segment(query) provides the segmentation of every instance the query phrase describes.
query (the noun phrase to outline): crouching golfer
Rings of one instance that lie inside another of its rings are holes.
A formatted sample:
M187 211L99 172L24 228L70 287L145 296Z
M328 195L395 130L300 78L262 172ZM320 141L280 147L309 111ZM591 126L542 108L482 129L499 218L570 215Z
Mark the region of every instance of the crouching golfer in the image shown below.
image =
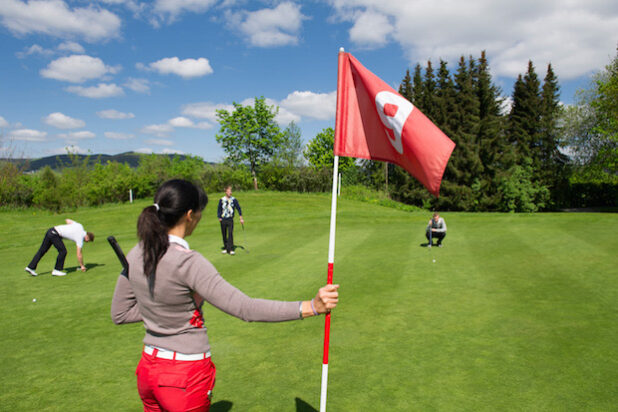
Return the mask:
M67 251L62 239L68 239L74 241L77 247L76 253L81 272L87 271L84 265L82 249L84 242L89 242L94 241L94 234L90 232L86 232L81 224L66 218L66 224L53 227L48 230L39 249L25 270L33 276L37 276L35 270L41 258L45 255L52 245L58 250L58 254L54 270L52 272L52 276L64 276L67 274L63 270Z
M432 218L429 222L426 228L426 235L428 242L427 248L431 248L433 242L433 238L438 238L437 245L438 247L442 247L442 242L446 234L447 228L444 219L440 217L439 213L434 213Z
M146 331L142 356L136 370L138 391L146 411L209 411L210 399L215 380L215 367L211 360L210 346L202 311L203 300L231 315L246 321L276 322L299 319L329 312L338 302L338 285L328 285L321 288L312 300L288 302L250 298L223 279L212 264L198 252L191 250L185 238L192 234L199 222L207 202L206 194L191 183L183 180L171 180L162 184L155 195L154 204L143 209L137 224L139 243L128 253L129 271L128 277L118 276L111 307L112 320L117 324L143 321Z

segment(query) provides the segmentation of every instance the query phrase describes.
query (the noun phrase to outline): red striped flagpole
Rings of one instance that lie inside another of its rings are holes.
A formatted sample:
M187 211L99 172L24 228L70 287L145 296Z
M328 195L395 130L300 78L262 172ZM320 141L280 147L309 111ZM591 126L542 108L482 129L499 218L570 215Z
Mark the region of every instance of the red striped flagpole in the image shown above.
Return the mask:
M336 220L338 177L338 170L339 156L334 156L332 193L331 210L330 230L329 241L327 284L333 284L334 253L335 247ZM320 405L320 412L325 412L326 408L328 377L329 351L330 335L331 313L327 313L325 319L324 347L323 354L322 375ZM339 128L338 116L336 116L336 123L335 128ZM340 47L339 54L340 59L344 49Z

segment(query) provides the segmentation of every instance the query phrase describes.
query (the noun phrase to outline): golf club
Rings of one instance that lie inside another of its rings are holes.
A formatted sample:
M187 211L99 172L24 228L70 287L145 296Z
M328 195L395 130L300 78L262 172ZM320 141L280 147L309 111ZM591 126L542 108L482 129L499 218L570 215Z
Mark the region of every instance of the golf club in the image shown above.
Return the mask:
M241 223L243 234L243 242L246 246L246 241L245 232L244 223ZM243 246L237 246L239 247L246 251L248 253L250 253L247 247Z
M123 252L119 245L114 236L109 236L107 239L117 256L123 268L120 274L124 276L128 279L129 275L129 265Z

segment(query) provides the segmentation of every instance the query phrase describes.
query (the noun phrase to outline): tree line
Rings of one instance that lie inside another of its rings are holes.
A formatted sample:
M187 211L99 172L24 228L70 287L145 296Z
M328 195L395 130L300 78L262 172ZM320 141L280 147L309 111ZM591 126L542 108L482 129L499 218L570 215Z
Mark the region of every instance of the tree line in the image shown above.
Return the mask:
M355 185L385 191L389 198L414 206L444 210L529 212L571 207L614 206L618 205L618 123L618 54L606 68L594 77L589 89L579 91L575 106L561 106L559 80L550 63L541 82L532 60L528 64L526 72L518 76L509 102L492 80L486 55L483 51L479 58L461 56L455 71L451 73L447 62L440 60L436 69L430 60L424 68L418 63L412 72L406 70L398 91L449 136L457 145L446 168L439 198L435 198L402 168L391 164L348 158L339 158L344 185ZM226 183L238 189L260 189L312 192L328 191L331 184L334 132L332 126L323 130L303 147L301 129L293 122L282 129L275 120L279 107L268 105L263 97L255 98L252 106L234 103L234 111L217 110L220 129L216 136L227 156L222 165L205 164L200 157L173 158L153 155L141 155L137 169L117 162L100 163L89 158L74 157L58 171L46 168L34 174L24 174L14 162L0 161L0 206L33 206L56 210L64 208L127 200L127 191L132 190L135 197L150 197L160 183L169 178L179 177L194 181L210 192L220 191Z
M423 69L418 63L411 74L407 69L398 92L409 100L454 141L457 145L446 168L439 198L434 198L401 167L369 161L344 164L350 180L386 190L392 198L408 204L443 210L490 211L513 211L530 212L575 207L614 206L618 204L617 136L618 124L618 54L608 66L594 77L589 90L579 91L576 105L565 107L560 103L560 86L552 65L548 64L542 82L531 60L525 72L517 77L509 102L502 95L502 91L493 83L486 55L483 51L479 58L461 56L454 74L449 70L447 62L440 60L437 69L430 60ZM332 136L332 129L327 129L310 142L307 148L318 160L310 162L316 165L332 162L332 138L325 142L324 133Z

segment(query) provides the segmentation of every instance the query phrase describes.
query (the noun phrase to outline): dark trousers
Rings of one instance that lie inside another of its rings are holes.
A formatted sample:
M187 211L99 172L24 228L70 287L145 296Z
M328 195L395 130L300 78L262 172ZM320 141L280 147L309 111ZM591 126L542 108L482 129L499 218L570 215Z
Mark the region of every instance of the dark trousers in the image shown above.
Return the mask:
M429 230L427 231L426 232L426 236L429 243L430 244L434 243L432 241L433 238L438 239L437 245L438 244L439 246L446 235L446 232L434 232L430 230Z
M65 260L67 253L67 251L61 237L54 228L50 228L46 233L42 243L39 249L28 266L32 270L36 269L39 261L45 255L52 245L58 250L58 256L56 262L55 269L61 271L63 270Z
M223 244L224 247L228 253L234 249L234 245L233 234L234 223L233 218L223 218L220 223L221 223L221 229Z

